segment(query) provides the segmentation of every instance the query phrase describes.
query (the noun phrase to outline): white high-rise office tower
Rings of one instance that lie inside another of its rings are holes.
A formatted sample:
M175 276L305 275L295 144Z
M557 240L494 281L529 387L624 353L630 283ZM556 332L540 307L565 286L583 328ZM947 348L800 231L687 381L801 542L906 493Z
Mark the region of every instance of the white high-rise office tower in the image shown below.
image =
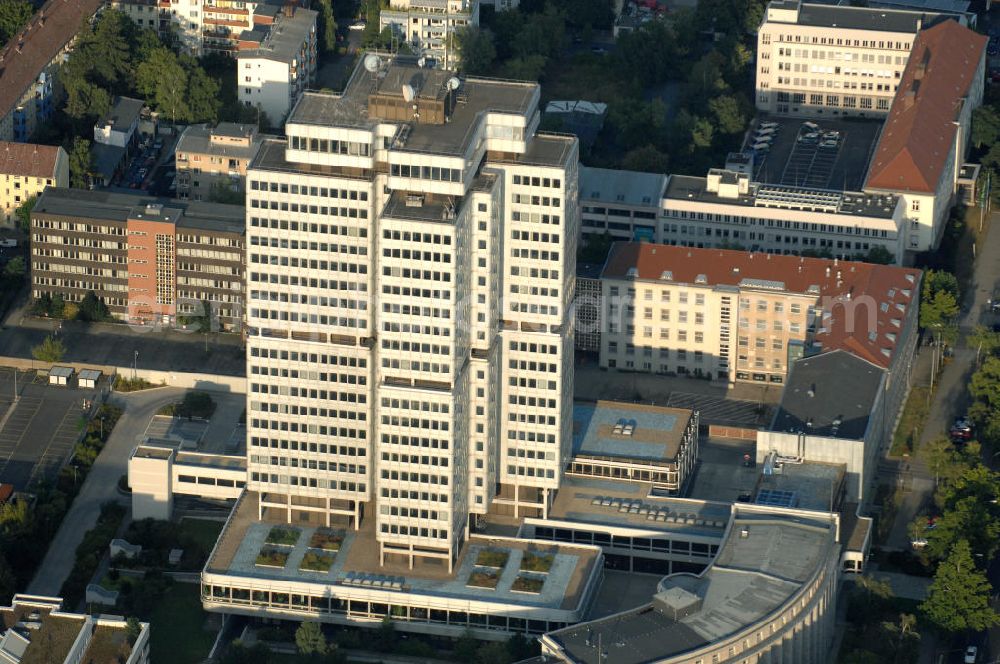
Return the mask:
M286 140L266 140L247 172L248 380L248 489L260 493L260 508L295 523L305 520L375 527L380 557L445 559L450 570L476 514L545 515L570 453L573 370L571 316L578 228L577 195L578 146L575 137L539 133L538 84L467 78L398 58L388 62L371 55L362 60L341 95L306 93L286 121Z

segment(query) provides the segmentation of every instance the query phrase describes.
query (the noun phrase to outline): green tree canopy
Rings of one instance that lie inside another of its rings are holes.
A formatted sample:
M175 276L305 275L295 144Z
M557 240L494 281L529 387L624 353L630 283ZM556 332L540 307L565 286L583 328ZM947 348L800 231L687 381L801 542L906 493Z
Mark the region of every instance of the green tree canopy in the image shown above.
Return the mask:
M709 101L709 108L716 119L716 126L725 134L738 134L745 131L748 119L747 113L743 107L743 102L738 95L721 95Z
M939 565L933 581L930 586L928 597L919 607L933 624L944 631L955 633L965 631L983 631L1000 623L1000 618L990 605L991 587L985 575L975 567L969 542L960 539L954 545L947 558Z
M4 276L14 279L19 279L24 276L26 270L25 261L22 256L15 256L8 261L4 268Z
M31 214L37 201L37 196L31 196L15 209L14 213L18 223L18 225L26 234L30 229L30 220Z
M33 5L25 0L4 0L0 5L0 47L6 44L8 40L21 30L27 24L34 12Z
M312 9L318 12L317 23L317 35L321 50L328 53L332 53L336 50L337 36L337 24L335 20L333 8L330 0L313 0L312 5Z
M43 362L58 362L62 360L66 353L66 349L62 341L50 335L45 338L42 343L32 348L32 356L37 360Z
M327 645L326 638L319 623L310 621L304 621L296 631L295 636L296 645L299 653L306 655L324 655L327 651Z
M644 145L633 149L626 153L622 160L622 168L626 170L667 174L669 166L668 155L652 145Z
M108 308L103 299L98 297L93 290L87 292L83 299L80 302L77 316L81 320L89 322L98 322L110 320L112 317Z
M84 189L89 187L90 179L94 169L93 164L93 159L90 150L90 141L84 138L76 137L73 141L69 154L69 159L70 181L71 187Z
M150 52L149 56L136 69L136 80L137 88L156 109L171 118L172 122L187 120L191 115L186 95L188 83L188 73L181 65L176 55L165 47L159 47Z
M987 105L982 105L974 110L972 116L972 124L970 136L970 140L976 148L980 148L984 146L993 146L1000 137L1000 115L993 106Z
M947 555L959 540L963 540L971 547L973 552L991 558L997 550L1000 536L1000 510L996 502L1000 492L1000 475L979 463L969 465L951 480L939 486L935 499L943 514L936 520L936 528L927 532L927 553L933 557L941 559Z
M219 82L212 78L192 59L189 64L188 71L188 86L186 100L189 112L188 119L192 122L203 122L214 123L218 120L221 101L219 96L220 88Z
M458 30L455 35L455 44L460 56L460 70L464 73L478 75L486 74L491 68L496 57L496 51L493 33L489 30L470 26Z

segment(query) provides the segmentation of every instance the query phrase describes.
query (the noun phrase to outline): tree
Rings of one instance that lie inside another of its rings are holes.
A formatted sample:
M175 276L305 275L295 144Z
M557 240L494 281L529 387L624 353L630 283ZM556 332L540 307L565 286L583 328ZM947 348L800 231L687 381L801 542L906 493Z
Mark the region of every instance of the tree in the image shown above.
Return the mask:
M461 662L471 662L475 657L479 644L473 635L470 629L466 629L456 641L455 645L452 652L454 659Z
M504 643L496 642L489 642L479 648L475 661L476 664L507 664L512 661Z
M31 196L15 209L14 213L18 223L18 226L26 233L30 231L30 222L31 214L37 201L37 196Z
M24 0L4 0L4 2L0 2L0 47L4 46L11 38L23 28L32 17L34 10L32 4Z
M331 0L313 0L312 5L312 9L318 12L317 25L318 39L322 52L331 53L336 50L337 30L337 24L335 20Z
M398 637L394 623L387 615L382 621L376 632L377 636L375 649L380 652L391 652L395 647Z
M952 480L941 485L934 499L943 512L936 521L934 528L926 533L927 544L926 551L933 558L944 559L959 541L965 541L974 553L985 556L988 561L996 553L1000 536L1000 509L996 502L1000 492L1000 475L978 462L969 465Z
M90 149L90 141L84 138L76 137L73 141L69 156L69 162L71 187L76 188L85 189L89 187L90 182L90 178L93 172L93 164L92 155Z
M296 631L295 636L296 645L299 653L306 655L321 655L326 654L328 648L325 636L319 623L310 621L304 621Z
M992 146L1000 136L1000 115L991 105L982 105L974 110L972 114L972 124L970 136L970 140L976 148L980 148L984 146Z
M977 354L977 359L982 356L989 356L995 354L1000 348L1000 334L983 325L976 325L966 339L968 346L976 348Z
M895 261L895 256L887 249L883 245L877 244L870 248L866 254L862 254L857 257L864 262L885 265L892 265Z
M878 579L869 575L863 575L856 578L856 582L859 588L865 591L870 603L873 597L883 600L888 599L893 596L891 586L888 580L882 579Z
M983 631L1000 623L1000 618L990 605L991 587L985 575L975 567L969 543L965 540L959 540L952 549L947 559L940 564L930 586L928 597L919 607L930 621L940 629L954 633L964 631Z
M740 97L736 95L721 95L709 100L709 108L715 117L718 127L722 133L731 135L741 133L745 130L747 122L747 116L743 108L743 103Z
M160 47L153 50L149 55L136 69L136 79L137 89L161 112L170 116L172 123L189 118L190 114L186 93L188 84L188 74L174 53L165 47Z
M940 436L919 447L917 454L935 475L935 487L943 476L948 481L955 479L951 474L958 466L957 454L955 448L947 438Z
M94 291L88 291L81 301L79 305L77 317L81 320L89 322L102 322L110 319L111 315L109 310L103 299L98 297Z
M455 35L455 45L460 57L459 68L461 72L468 74L475 74L482 75L489 71L496 57L496 51L493 33L489 30L470 26L458 30Z
M49 311L49 315L55 318L62 318L66 309L66 303L62 294L57 293L56 295L52 296Z
M264 643L257 643L251 647L247 647L237 640L232 643L227 650L225 655L220 659L220 664L268 664L271 660L271 651Z
M13 279L19 279L24 276L26 270L25 265L25 259L21 256L14 256L7 264L4 269L4 276Z
M630 150L622 159L622 168L626 170L659 173L667 173L669 163L667 154L659 150L652 145L645 145Z
M208 75L205 70L195 64L188 72L188 87L186 104L189 110L188 119L192 122L202 122L215 123L218 119L219 110L221 106L221 101L219 97L220 89L219 83Z
M32 355L37 361L54 363L62 360L66 353L66 349L62 341L50 335L45 338L41 344L32 348Z
M130 646L134 646L142 631L142 626L138 619L133 616L127 619L126 632L126 637Z
M209 187L208 200L211 202L236 205L243 205L245 201L245 192L237 188L235 191L228 182L224 180L218 180Z

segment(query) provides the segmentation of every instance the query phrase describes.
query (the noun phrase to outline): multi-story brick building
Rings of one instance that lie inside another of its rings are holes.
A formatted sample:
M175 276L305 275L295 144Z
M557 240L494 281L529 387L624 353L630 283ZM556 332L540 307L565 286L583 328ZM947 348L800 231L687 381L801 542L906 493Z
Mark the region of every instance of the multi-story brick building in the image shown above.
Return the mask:
M602 306L600 365L608 369L689 375L740 382L783 384L793 362L800 357L840 348L879 366L888 367L899 346L912 354L920 276L919 270L865 263L720 250L702 250L654 244L616 243L602 272Z
M37 196L48 187L69 187L69 176L68 155L62 147L0 141L0 223L11 226L14 222L14 211L31 197Z
M116 318L136 324L175 324L179 318L202 316L207 302L220 330L240 329L243 313L243 207L206 203L170 201L137 195L50 188L37 201L31 219L31 285L33 297L61 295L67 302L80 302L89 290L102 299Z
M379 558L438 559L450 568L468 534L471 516L501 504L513 511L545 512L569 454L573 360L570 311L577 237L577 143L572 137L537 134L539 85L458 77L402 58L386 63L371 55L357 67L342 95L304 94L284 126L288 141L266 140L248 171L248 490L260 494L260 506L298 520L311 513L324 521L346 517L358 528L363 504L374 500ZM310 471L302 469L307 448Z
M210 199L213 187L220 187L229 192L240 193L245 192L245 178L248 165L259 147L261 139L256 126L223 122L214 127L205 124L188 126L178 139L175 149L175 159L177 178L176 197L198 201Z

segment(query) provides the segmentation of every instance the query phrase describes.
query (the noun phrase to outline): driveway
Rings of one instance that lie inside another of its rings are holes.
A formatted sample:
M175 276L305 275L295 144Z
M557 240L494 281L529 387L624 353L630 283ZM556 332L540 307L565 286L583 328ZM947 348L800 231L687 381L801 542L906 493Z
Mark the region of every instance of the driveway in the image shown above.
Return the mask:
M105 447L97 459L52 542L42 563L27 590L30 595L59 596L63 584L75 564L75 553L86 532L95 526L103 503L121 499L116 489L119 478L127 472L128 458L153 415L161 406L180 399L186 390L177 388L158 388L124 395L116 393L109 402L125 409Z
M975 326L992 322L988 304L994 285L1000 278L1000 215L993 213L985 236L978 246L972 281L963 297L964 303L959 322L959 338L955 346L953 358L940 374L928 417L919 442L921 446L945 433L956 416L965 413L970 401L967 386L975 369L976 349L967 347L965 339ZM899 509L889 539L888 548L909 549L908 525L931 499L935 488L933 475L926 468L918 453L906 462L901 477L910 480L909 488ZM921 347L921 355L929 357L933 349L929 347ZM926 357L920 358L925 361L915 363L927 372ZM923 376L915 376L917 381L923 380Z

